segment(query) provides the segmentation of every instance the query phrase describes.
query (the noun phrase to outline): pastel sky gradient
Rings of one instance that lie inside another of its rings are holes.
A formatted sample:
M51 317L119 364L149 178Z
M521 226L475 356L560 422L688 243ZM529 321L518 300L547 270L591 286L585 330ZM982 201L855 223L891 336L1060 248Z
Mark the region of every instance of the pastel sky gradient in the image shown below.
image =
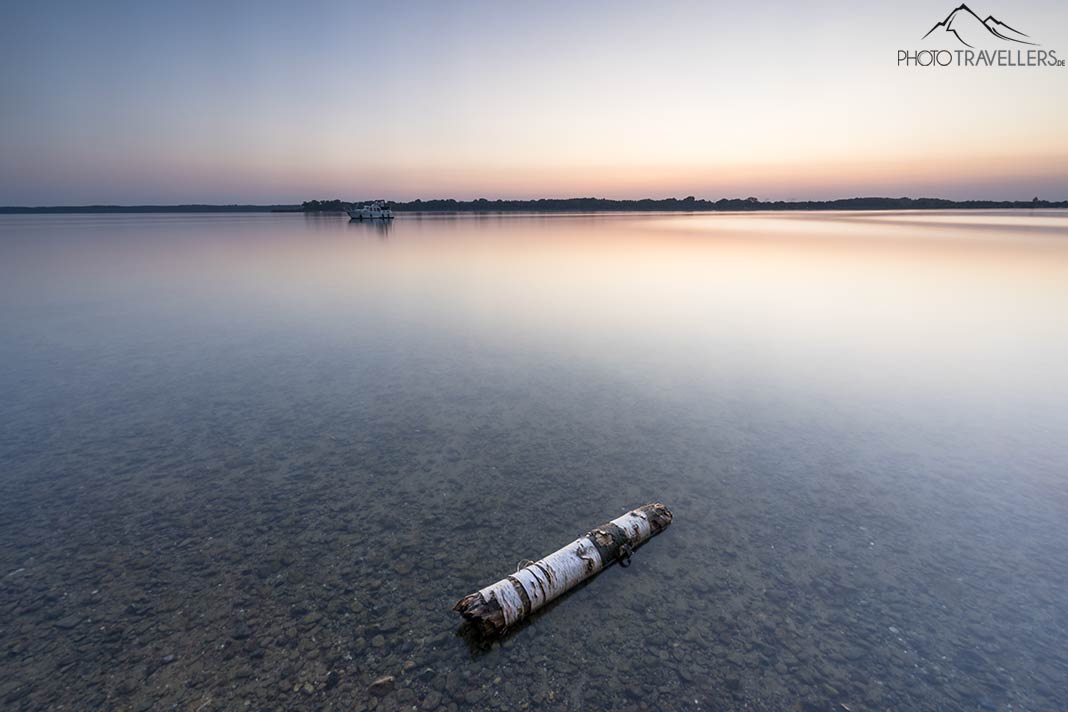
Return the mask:
M1068 199L1068 68L904 68L896 66L896 50L938 47L919 38L958 2L580 2L178 3L8 3L0 27L0 205L209 202L291 203L314 197L460 198L553 196L830 198L863 195ZM969 3L981 16L992 13L1068 59L1068 2L977 0Z

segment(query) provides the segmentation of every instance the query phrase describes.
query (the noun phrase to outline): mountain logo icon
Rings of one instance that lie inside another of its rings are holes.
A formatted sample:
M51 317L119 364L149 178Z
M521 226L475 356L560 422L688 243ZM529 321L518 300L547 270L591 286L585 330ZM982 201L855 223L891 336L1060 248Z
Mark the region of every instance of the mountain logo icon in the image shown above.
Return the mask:
M985 44L989 44L991 40L1037 46L1028 35L1002 22L992 15L982 19L965 4L961 4L950 12L945 19L935 24L923 37L925 39L940 29L951 34L960 42L970 48Z

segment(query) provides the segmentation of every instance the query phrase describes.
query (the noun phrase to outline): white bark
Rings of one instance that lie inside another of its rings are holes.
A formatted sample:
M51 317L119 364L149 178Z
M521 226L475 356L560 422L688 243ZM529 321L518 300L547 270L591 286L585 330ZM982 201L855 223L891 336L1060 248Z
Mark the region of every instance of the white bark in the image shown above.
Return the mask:
M594 530L542 559L527 565L515 573L460 600L453 609L478 624L484 633L500 633L615 561L629 557L629 553L671 523L672 515L663 504L653 503L635 509Z

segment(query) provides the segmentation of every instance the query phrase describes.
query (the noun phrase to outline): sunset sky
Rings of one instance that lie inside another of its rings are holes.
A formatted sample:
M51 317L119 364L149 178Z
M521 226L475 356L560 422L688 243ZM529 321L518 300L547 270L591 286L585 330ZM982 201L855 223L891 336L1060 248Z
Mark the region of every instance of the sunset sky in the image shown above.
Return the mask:
M801 3L497 2L300 3L27 3L5 8L0 33L0 205L208 202L290 203L315 197L408 199L541 196L834 198L862 195L1068 200L1068 68L908 68L896 66L896 50L950 46L920 37L951 11L957 2ZM1068 59L1068 4L1051 0L969 2L980 16L992 14Z

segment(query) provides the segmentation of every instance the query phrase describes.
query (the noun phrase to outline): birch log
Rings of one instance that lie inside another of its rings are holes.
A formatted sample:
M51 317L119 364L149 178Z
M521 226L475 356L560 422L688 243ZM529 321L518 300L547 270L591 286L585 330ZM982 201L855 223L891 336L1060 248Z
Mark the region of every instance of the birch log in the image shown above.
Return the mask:
M579 539L538 561L531 563L497 582L459 600L453 608L478 626L483 635L492 635L503 631L617 560L628 560L631 551L668 526L672 520L672 513L662 503L652 503L637 508L589 532Z

